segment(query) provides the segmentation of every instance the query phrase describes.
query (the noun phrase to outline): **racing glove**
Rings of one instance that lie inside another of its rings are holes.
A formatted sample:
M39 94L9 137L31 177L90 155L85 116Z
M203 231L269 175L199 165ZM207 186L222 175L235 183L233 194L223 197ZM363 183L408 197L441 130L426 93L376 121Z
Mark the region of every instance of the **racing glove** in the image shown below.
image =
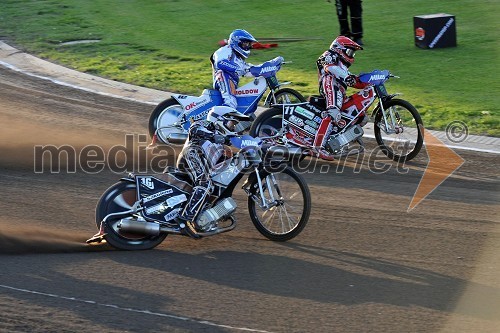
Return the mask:
M354 75L351 74L346 77L345 77L344 81L348 87L349 86L352 87L356 85L357 83L357 77Z
M280 65L284 62L284 58L281 56L277 56L279 57L276 57L270 60L271 61L275 63L276 65Z
M334 123L338 123L339 120L340 122L341 117L341 113L339 109L335 107L327 110L328 114L331 116L332 120Z
M213 137L213 142L217 144L224 144L226 141L226 137L224 135L218 134L214 134Z

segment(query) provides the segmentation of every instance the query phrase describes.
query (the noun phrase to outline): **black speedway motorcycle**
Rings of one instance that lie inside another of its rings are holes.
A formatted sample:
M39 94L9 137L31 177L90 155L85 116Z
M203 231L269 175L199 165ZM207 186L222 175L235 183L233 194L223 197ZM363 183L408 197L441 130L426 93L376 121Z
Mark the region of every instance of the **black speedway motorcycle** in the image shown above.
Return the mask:
M221 162L211 176L211 184L214 189L194 222L198 226L203 226L195 230L190 229L177 217L184 207L193 188L192 182L188 174L174 167L168 167L163 174L149 175L137 175L131 174L107 189L98 202L95 221L99 232L86 242L89 243L105 241L115 248L125 250L140 250L151 249L159 245L169 234L186 235L195 238L217 235L234 229L236 225L235 212L238 206L232 197L233 191L240 180L246 177L242 187L247 196L248 213L253 224L262 235L273 241L287 241L297 236L307 224L311 209L311 198L308 186L301 175L295 172L287 163L298 151L264 144L262 140L245 135L231 138L232 146L239 149L234 155Z

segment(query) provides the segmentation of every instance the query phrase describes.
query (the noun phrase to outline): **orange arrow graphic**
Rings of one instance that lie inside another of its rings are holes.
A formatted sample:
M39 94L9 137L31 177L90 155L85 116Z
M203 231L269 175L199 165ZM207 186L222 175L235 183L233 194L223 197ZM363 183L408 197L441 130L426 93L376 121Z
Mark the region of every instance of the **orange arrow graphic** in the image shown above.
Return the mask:
M429 161L415 193L411 201L407 213L413 209L433 191L456 170L464 163L464 160L444 143L421 126L420 128L424 133L426 149L429 157Z

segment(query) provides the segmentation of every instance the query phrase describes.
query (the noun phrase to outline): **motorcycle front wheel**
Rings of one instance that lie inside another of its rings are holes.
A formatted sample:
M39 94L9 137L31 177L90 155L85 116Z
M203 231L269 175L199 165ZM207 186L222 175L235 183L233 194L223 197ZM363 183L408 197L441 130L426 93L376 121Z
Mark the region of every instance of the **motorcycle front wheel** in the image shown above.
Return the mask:
M172 125L180 120L179 119L183 112L182 106L174 99L170 98L162 102L155 107L150 116L148 126L150 136L152 137L156 134L160 143L169 144L167 139L170 134L180 134L184 133L184 129Z
M419 114L415 107L410 103L404 100L398 99L392 99L384 103L385 113L385 118L380 107L376 112L374 120L374 133L377 143L385 155L391 159L398 162L405 162L410 160L417 156L422 147L424 138L423 129L423 123Z
M131 182L119 182L110 187L106 191L101 197L96 208L96 223L98 230L101 226L101 221L108 215L112 213L118 213L130 210L137 199L136 185ZM144 250L151 249L163 242L167 235L166 233L155 236L135 234L131 233L122 233L118 227L119 221L126 216L109 217L104 225L105 239L110 245L118 249L125 250Z
M304 228L308 222L311 209L311 197L309 189L305 181L302 176L289 167L285 167L278 171L265 175L261 180L263 187L263 195L265 203L269 207L262 207L262 196L260 192L257 179L256 178L250 186L250 195L248 199L248 208L251 219L255 227L262 235L271 240L276 241L287 241L297 236Z

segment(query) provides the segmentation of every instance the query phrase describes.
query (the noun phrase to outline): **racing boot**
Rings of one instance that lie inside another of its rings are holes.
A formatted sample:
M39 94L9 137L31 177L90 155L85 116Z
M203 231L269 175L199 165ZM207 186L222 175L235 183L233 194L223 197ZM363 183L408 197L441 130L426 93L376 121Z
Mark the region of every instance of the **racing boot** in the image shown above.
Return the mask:
M203 206L209 193L209 189L205 186L209 184L201 184L201 185L194 187L193 191L184 209L181 213L176 220L180 225L185 225L184 231L189 235L194 236L197 232L197 230L203 230L204 226L200 226L196 225L195 221L197 216L199 212ZM196 238L200 237L198 234Z

